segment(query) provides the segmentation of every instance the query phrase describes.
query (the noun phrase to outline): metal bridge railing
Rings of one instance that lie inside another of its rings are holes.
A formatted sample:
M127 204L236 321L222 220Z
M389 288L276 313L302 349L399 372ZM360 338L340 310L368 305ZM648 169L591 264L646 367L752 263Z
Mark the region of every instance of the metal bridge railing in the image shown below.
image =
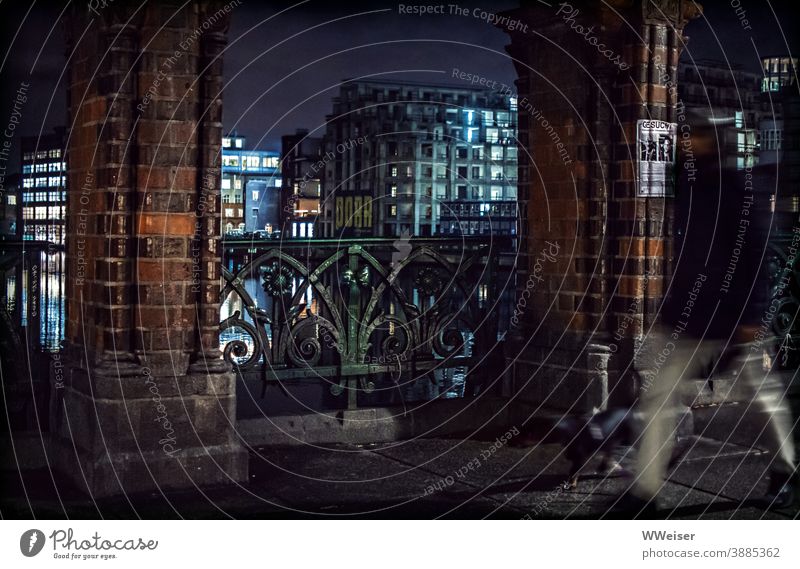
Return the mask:
M456 368L465 373L476 368L488 342L497 342L497 301L500 285L498 255L510 246L509 238L480 238L454 239L371 239L225 243L226 265L222 298L221 342L224 356L244 376L258 375L264 384L313 381L326 383L334 396L345 398L348 409L387 401L387 392L398 392L418 381L440 381Z

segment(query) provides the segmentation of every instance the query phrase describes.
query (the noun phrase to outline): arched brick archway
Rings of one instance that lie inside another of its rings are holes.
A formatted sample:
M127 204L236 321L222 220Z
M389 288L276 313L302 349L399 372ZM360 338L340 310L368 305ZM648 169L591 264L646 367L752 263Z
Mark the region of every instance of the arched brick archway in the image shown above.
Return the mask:
M57 390L53 406L55 465L94 495L247 480L247 456L235 438L235 376L223 365L218 352L219 214L218 160L222 136L221 107L222 54L230 9L219 2L193 2L182 8L148 4L136 7L113 3L94 12L75 7L67 18L68 92L70 117L68 227L68 315L64 387ZM595 24L608 49L600 50L574 27L569 13L531 1L506 15L527 22L534 33L512 32L509 51L517 62L521 142L536 161L522 166L520 184L529 267L521 282L524 291L529 275L537 275L549 293L529 304L530 313L546 314L542 328L523 327L512 350L519 387L527 398L578 410L605 405L609 388L633 351L634 341L650 323L669 273L671 212L670 198L637 196L631 156L635 154L635 125L642 118L673 122L677 95L671 86L683 41L682 32L695 4L681 1L618 0L610 3L573 2ZM556 244L555 260L536 264L540 253ZM554 371L528 382L535 369Z

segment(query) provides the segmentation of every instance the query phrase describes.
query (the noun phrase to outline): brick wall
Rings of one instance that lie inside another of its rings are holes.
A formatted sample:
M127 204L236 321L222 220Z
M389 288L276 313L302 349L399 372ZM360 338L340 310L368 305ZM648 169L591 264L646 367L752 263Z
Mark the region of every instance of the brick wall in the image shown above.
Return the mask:
M235 436L235 378L218 350L220 272L219 225L220 198L219 169L222 129L222 56L232 4L208 1L184 5L114 3L92 12L79 5L70 10L67 23L69 137L67 158L70 181L68 201L67 258L68 323L66 337L64 388L57 391L52 410L55 466L91 494L101 495L247 480L247 456Z
M69 71L69 102L71 129L68 159L70 183L68 226L75 238L68 240L68 341L97 355L131 353L156 365L167 363L185 371L192 354L205 349L217 354L218 294L220 256L216 238L219 213L219 155L222 129L221 58L216 58L224 45L225 18L213 17L219 7L205 3L177 11L161 5L143 9L107 6L103 12L73 15L75 26L88 25L96 31L76 45Z
M602 406L609 387L627 366L636 339L650 323L663 297L663 284L670 271L672 212L671 198L637 198L634 167L637 119L674 120L677 89L670 90L683 40L682 27L694 15L689 4L645 1L604 3L575 1L566 6L529 2L505 15L525 21L535 32L511 32L508 50L517 67L521 142L525 148L520 153L520 196L527 201L527 272L521 280L523 291L527 283L536 283L512 358L518 359L515 384L532 398L561 408ZM557 243L559 252L556 262L543 262L542 251ZM609 351L615 355L607 369Z

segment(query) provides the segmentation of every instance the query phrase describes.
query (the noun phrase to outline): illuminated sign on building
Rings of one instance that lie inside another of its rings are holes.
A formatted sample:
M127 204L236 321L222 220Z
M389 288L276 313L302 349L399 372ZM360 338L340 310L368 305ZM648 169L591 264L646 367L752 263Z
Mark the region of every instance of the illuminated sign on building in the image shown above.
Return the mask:
M357 230L363 230L366 234L371 234L373 223L372 197L369 195L348 195L335 197L335 229L338 234L342 232L361 232Z

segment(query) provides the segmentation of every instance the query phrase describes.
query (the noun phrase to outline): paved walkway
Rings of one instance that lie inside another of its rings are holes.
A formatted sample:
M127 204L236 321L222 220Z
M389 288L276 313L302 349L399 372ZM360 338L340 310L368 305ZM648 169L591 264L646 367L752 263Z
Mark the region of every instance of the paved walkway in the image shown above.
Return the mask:
M94 503L74 488L60 487L60 504L47 471L26 473L27 500L16 474L3 473L2 517L73 518L179 518L271 518L320 517L433 518L592 519L609 517L607 506L630 482L624 474L606 478L592 473L570 492L560 489L568 469L557 445L541 445L535 448L513 448L487 440L427 439L372 445L343 445L319 447L266 447L252 453L250 485L134 496ZM691 448L671 473L661 495L663 518L680 519L786 519L798 516L798 510L766 512L757 504L767 485L763 476L769 456L746 447L693 437L687 440Z

